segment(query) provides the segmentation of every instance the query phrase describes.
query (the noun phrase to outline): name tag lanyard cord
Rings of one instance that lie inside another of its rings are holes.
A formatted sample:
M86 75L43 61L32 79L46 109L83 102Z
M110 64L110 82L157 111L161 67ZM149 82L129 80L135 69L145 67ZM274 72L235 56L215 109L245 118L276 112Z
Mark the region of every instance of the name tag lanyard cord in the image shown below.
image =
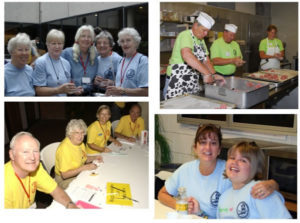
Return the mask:
M124 71L123 73L123 68L125 60L125 58L123 58L123 60L121 68L121 80L120 81L121 85L122 85L124 78L126 72L128 67L136 55L137 53L136 51L135 53L132 58L131 58Z
M86 61L86 64L84 64L84 62L81 56L81 54L79 58L82 66L84 70L84 76L86 76L86 72L89 60L89 53Z
M30 175L29 178L29 189L28 193L22 181L18 175L17 174L16 172L15 174L21 185L29 201L30 204Z
M52 66L57 78L57 85L59 85L59 77L58 73L57 73L54 65L51 57L49 56ZM65 70L61 60L59 59L60 62L64 71L65 74Z

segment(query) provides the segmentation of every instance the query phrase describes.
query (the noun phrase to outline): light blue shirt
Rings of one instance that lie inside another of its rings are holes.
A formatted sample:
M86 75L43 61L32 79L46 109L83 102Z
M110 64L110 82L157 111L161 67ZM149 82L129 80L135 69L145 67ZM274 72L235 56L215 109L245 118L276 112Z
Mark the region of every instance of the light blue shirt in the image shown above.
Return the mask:
M57 60L50 58L49 54L47 53L35 60L35 68L33 74L33 85L35 86L39 86L56 87L62 85L62 84L70 82L71 76L71 72L70 74L71 69L70 65L68 61L61 57ZM66 96L66 94L60 94L56 96Z
M78 57L78 62L74 61L73 58L73 52L72 47L71 47L64 49L61 55L64 58L70 63L71 67L71 78L73 79L76 86L83 86L85 89L86 87L82 82L82 78L84 75L84 69L81 63L79 58ZM94 78L96 75L98 68L98 62L97 57L95 57L93 66L91 65L89 61L84 61L84 64L87 64L86 73L85 77L90 77L91 84L93 82Z
M179 187L186 187L186 195L194 197L199 203L201 209L208 218L216 218L217 207L220 195L229 188L231 187L231 183L228 179L224 179L223 174L225 167L225 160L217 160L216 168L213 173L208 176L204 176L200 173L199 168L200 160L195 160L190 162L186 163L179 167L169 179L165 182L166 190L173 196L177 196Z
M33 81L32 77L33 69L29 65L25 65L24 68L20 69L16 67L12 64L10 62L4 65L5 72L5 96L35 96L35 91L33 85Z
M217 218L242 219L276 219L291 218L290 214L286 208L284 203L284 199L281 194L275 191L270 195L264 199L254 199L250 194L252 187L257 183L253 180L239 190L235 190L231 188L224 192L220 198L218 208L217 214Z
M145 56L139 53L137 53L133 59L132 58L124 58L119 62L116 78L116 85L117 87L130 88L147 88L148 86L148 57ZM121 76L124 75L123 81L121 84ZM123 70L122 67L122 63L123 65ZM122 73L121 75L121 71L122 69Z
M103 58L100 56L97 57L98 61L98 68L97 75L102 77L106 79L114 80L115 77L117 72L118 66L119 63L122 58L118 53L114 52L112 52L112 54L110 56Z

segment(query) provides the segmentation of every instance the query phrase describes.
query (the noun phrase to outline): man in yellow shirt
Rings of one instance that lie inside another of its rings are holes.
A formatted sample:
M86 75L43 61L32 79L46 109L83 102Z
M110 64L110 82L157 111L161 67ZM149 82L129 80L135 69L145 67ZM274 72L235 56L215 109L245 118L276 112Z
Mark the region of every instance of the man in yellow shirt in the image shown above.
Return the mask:
M5 208L27 208L34 207L34 203L36 191L37 190L50 194L55 200L63 205L67 208L78 208L71 200L70 197L66 194L48 174L44 169L40 163L40 142L28 132L18 132L12 139L10 143L10 149L9 151L10 161L5 164Z
M140 117L141 115L141 106L137 103L132 105L130 109L129 114L122 117L115 130L115 136L118 138L122 138L127 140L131 142L135 142L137 137L140 137L141 131L145 129L144 125L144 121L142 117Z

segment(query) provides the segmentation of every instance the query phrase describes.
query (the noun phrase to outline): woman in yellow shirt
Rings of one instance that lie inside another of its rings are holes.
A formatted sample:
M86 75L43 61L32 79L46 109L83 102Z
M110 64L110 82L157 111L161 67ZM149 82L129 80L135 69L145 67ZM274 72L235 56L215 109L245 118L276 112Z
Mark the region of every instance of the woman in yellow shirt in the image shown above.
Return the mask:
M141 131L145 129L144 126L144 121L142 117L140 117L141 115L141 107L138 103L134 103L131 107L129 111L129 115L126 115L121 118L115 130L115 136L118 138L122 138L127 140L131 142L135 142L137 138L141 136Z
M111 112L109 106L105 105L101 105L98 109L96 115L97 120L92 123L88 128L87 141L87 154L96 154L100 152L111 152L111 151L107 146L107 142L110 141L118 145L119 146L121 146L121 144L118 140L114 139L111 135L111 123L109 120L111 116Z
M55 171L55 179L59 186L65 189L74 178L81 172L85 170L93 170L97 168L96 164L92 161L97 160L98 162L102 162L102 157L100 156L87 157L86 152L85 145L83 142L85 134L86 136L87 127L83 120L79 119L72 119L68 124L66 128L66 136L59 146L56 152Z

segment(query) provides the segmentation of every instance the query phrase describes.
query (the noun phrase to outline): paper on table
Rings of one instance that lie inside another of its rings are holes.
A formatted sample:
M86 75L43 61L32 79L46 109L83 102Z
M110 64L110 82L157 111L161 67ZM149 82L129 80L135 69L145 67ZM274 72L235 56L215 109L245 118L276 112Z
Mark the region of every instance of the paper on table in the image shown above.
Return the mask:
M80 200L79 199L76 203L76 207L77 206L84 209L99 209L101 208L94 205L88 203Z
M133 202L131 196L130 184L119 183L115 183L107 182L107 188L106 203L109 204L118 205L133 206Z
M135 144L135 142L130 142L124 139L119 139L118 137L118 141L120 141L120 143L130 145L130 146L134 146Z
M92 197L96 198L98 193L101 193L102 190L98 187L93 186L93 185L88 184L84 187L74 187L71 193L74 201L80 201L78 200L89 202L91 202L88 200ZM93 203L95 203L94 201Z

